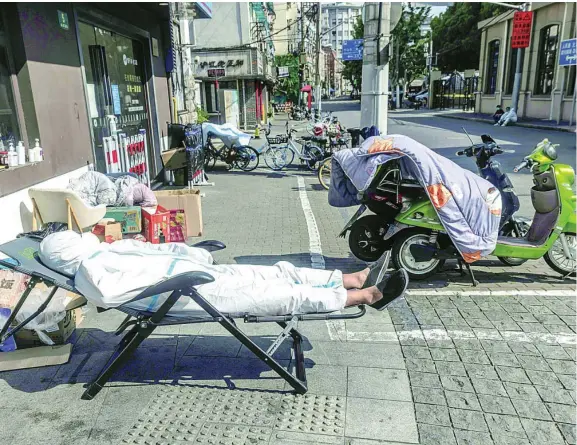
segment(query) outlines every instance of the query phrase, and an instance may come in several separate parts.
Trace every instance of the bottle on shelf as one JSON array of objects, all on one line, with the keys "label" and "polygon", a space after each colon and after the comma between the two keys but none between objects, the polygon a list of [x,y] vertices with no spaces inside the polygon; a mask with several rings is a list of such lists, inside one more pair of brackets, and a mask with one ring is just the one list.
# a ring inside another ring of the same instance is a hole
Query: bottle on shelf
[{"label": "bottle on shelf", "polygon": [[26,163],[26,150],[23,141],[19,141],[17,146],[16,148],[18,163],[18,165],[25,165]]},{"label": "bottle on shelf", "polygon": [[9,145],[8,159],[8,163],[9,167],[14,167],[18,165],[18,155],[14,146],[13,142],[10,142]]},{"label": "bottle on shelf", "polygon": [[41,146],[40,148],[40,142],[38,138],[36,138],[35,141],[35,145],[34,149],[35,153],[35,162],[39,162],[43,161],[44,157],[43,154],[43,150]]}]

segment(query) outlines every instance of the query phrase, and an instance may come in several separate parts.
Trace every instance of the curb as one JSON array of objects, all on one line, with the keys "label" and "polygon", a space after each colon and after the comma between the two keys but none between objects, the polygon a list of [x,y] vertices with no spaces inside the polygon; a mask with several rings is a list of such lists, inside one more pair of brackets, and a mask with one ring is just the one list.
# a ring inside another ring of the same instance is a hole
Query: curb
[{"label": "curb", "polygon": [[[543,125],[526,123],[520,122],[522,123],[517,122],[514,126],[536,129],[557,131],[562,132],[574,133],[577,131],[575,129],[571,129],[571,127],[558,127]],[[432,116],[454,119],[472,121],[493,124],[493,121],[487,119],[470,117],[465,117],[439,113],[436,113]]]}]

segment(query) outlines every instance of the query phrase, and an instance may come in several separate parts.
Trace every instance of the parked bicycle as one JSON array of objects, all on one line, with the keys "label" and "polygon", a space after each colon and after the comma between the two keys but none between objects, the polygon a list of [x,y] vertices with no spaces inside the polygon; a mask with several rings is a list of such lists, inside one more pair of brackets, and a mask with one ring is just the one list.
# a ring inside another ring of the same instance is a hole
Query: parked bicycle
[{"label": "parked bicycle", "polygon": [[310,170],[315,170],[318,163],[328,156],[327,150],[319,145],[323,138],[316,138],[313,136],[304,136],[293,140],[293,133],[298,132],[293,128],[289,128],[287,121],[285,135],[270,137],[267,133],[267,146],[262,152],[266,165],[273,170],[277,171],[281,170],[292,163],[296,155],[300,161],[306,165]]},{"label": "parked bicycle", "polygon": [[213,134],[209,133],[204,148],[204,162],[205,170],[210,170],[214,168],[217,160],[221,160],[226,163],[228,169],[237,168],[246,172],[251,171],[257,168],[259,164],[259,154],[253,147],[246,145],[231,145],[229,148],[226,144],[218,150],[213,144],[212,139]]}]

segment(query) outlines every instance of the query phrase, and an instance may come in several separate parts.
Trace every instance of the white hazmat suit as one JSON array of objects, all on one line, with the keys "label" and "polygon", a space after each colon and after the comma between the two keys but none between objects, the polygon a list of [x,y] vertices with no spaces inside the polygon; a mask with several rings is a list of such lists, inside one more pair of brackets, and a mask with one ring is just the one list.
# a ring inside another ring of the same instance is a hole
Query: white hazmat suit
[{"label": "white hazmat suit", "polygon": [[[129,301],[149,287],[177,274],[192,271],[206,272],[214,277],[215,281],[196,287],[197,291],[221,312],[231,314],[278,315],[336,311],[344,308],[347,297],[341,272],[299,268],[287,262],[280,262],[272,266],[234,265],[214,265],[211,254],[203,249],[191,247],[178,243],[155,245],[132,240],[121,240],[111,244],[99,243],[97,238],[89,233],[81,235],[71,231],[50,234],[41,243],[39,257],[46,266],[75,278],[75,286],[87,299],[97,306],[106,308],[119,306]],[[190,297],[182,296],[168,314],[174,316],[189,316],[204,312]],[[129,304],[131,308],[154,312],[170,294],[163,294]]]},{"label": "white hazmat suit", "polygon": [[499,121],[499,122],[495,125],[506,126],[510,123],[516,123],[518,119],[517,115],[516,114],[515,109],[511,109],[510,111],[504,113],[501,117]]}]

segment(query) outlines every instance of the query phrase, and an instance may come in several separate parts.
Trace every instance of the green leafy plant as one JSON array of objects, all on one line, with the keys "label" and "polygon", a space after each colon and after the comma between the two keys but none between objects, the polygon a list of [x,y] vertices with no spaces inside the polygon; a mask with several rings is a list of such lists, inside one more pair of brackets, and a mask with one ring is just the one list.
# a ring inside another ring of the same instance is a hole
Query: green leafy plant
[{"label": "green leafy plant", "polygon": [[197,106],[195,112],[196,110],[197,116],[197,124],[201,124],[208,121],[209,120],[209,116],[207,112],[203,109]]},{"label": "green leafy plant", "polygon": [[486,2],[482,3],[478,2],[456,2],[440,15],[432,19],[431,24],[433,39],[434,52],[438,54],[438,68],[444,72],[448,72],[456,70],[461,71],[468,69],[478,68],[481,48],[481,38],[482,30],[477,28],[478,22],[498,15],[506,11],[511,11],[511,18],[513,10],[504,6]]},{"label": "green leafy plant", "polygon": [[285,55],[275,56],[275,67],[285,66],[288,67],[289,72],[289,76],[284,78],[278,78],[274,90],[274,94],[277,96],[286,96],[288,100],[295,102],[298,101],[298,97],[300,88],[299,83],[299,65],[298,56],[290,54]]}]

